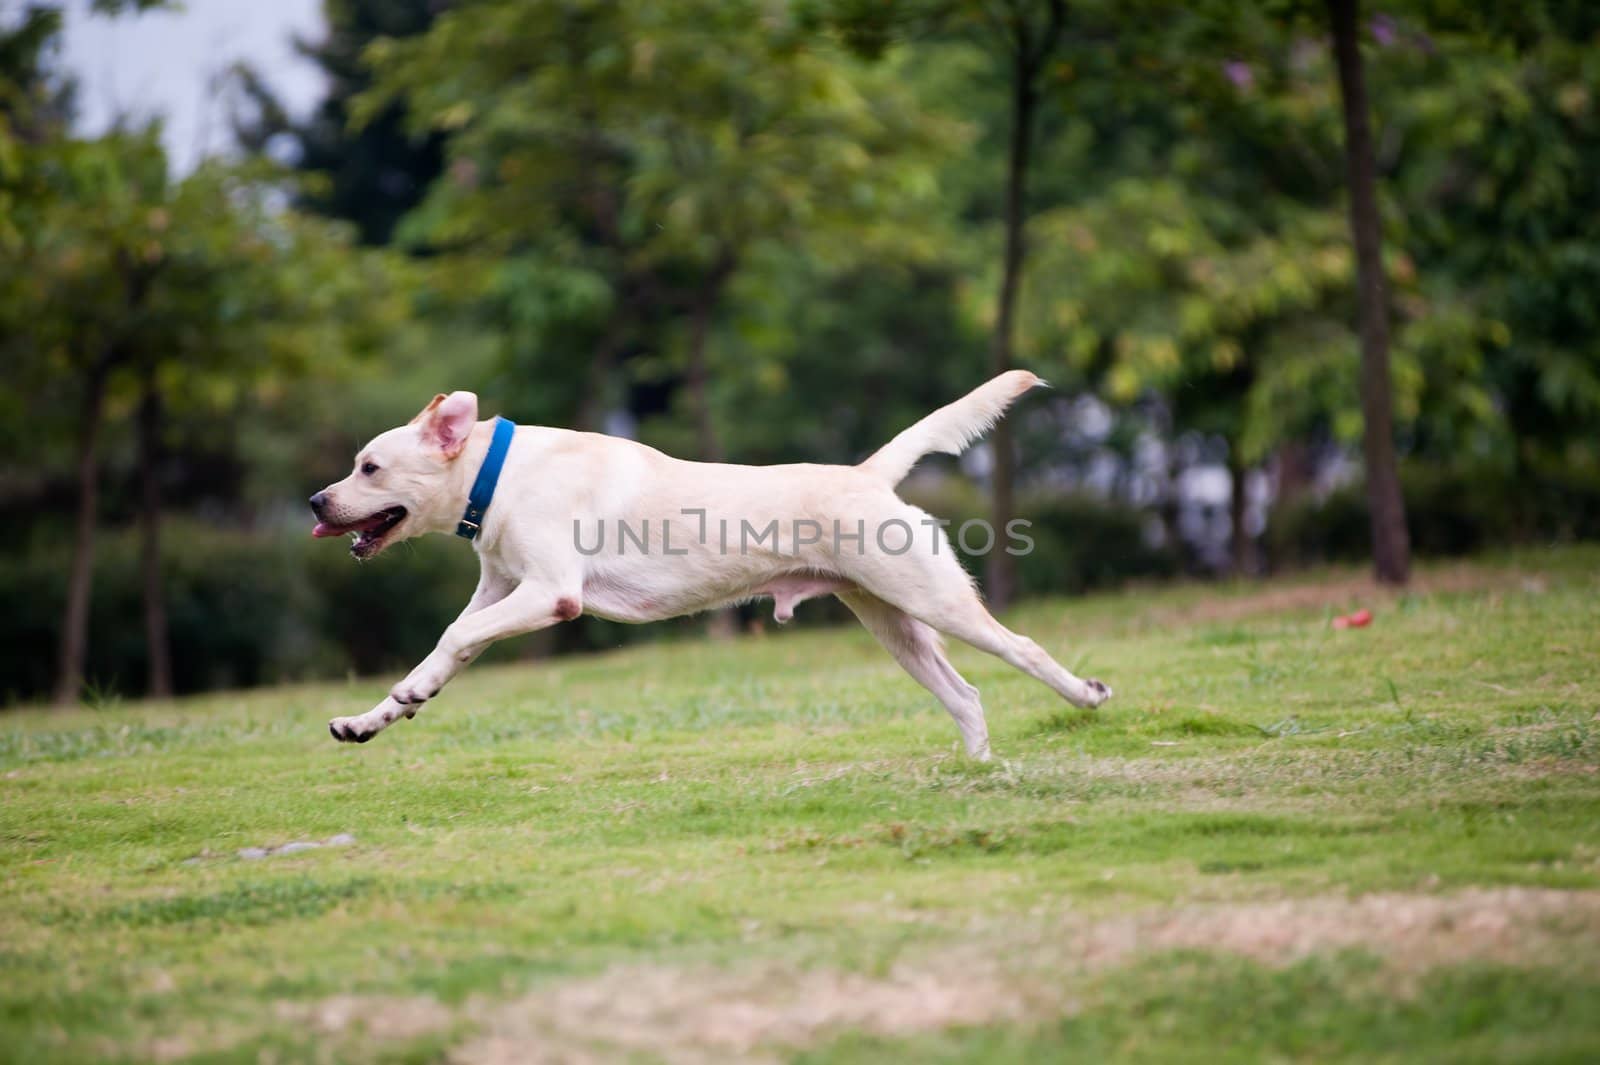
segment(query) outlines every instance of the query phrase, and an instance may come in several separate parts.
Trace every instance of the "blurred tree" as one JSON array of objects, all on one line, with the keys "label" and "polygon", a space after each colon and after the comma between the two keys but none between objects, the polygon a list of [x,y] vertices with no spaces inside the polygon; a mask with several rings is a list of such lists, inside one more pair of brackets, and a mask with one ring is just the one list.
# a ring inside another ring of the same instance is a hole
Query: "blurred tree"
[{"label": "blurred tree", "polygon": [[1241,49],[1252,55],[1276,42],[1292,51],[1304,40],[1297,33],[1309,27],[1316,33],[1328,25],[1344,129],[1345,194],[1355,255],[1363,453],[1372,522],[1374,564],[1379,580],[1404,584],[1409,570],[1409,548],[1394,440],[1393,377],[1390,364],[1389,305],[1382,253],[1382,228],[1377,199],[1377,164],[1370,128],[1370,107],[1360,46],[1359,0],[1325,0],[1326,23],[1318,25],[1304,4],[1291,0],[1275,9],[1203,3],[1190,12],[1171,10],[1172,25],[1181,37],[1210,46],[1203,60],[1220,65],[1242,90],[1254,88],[1258,65],[1236,57]]},{"label": "blurred tree", "polygon": [[[1173,411],[1176,429],[1198,428],[1228,439],[1231,461],[1253,463],[1312,434],[1354,443],[1363,437],[1362,379],[1338,319],[1351,315],[1350,258],[1333,226],[1343,195],[1340,103],[1333,56],[1317,39],[1327,25],[1322,5],[1289,5],[1279,12],[1180,4],[1145,22],[1156,29],[1121,34],[1100,67],[1085,63],[1062,96],[1077,118],[1060,139],[1085,145],[1078,202],[1040,218],[1039,290],[1026,315],[1045,367],[1051,344],[1064,344],[1078,365],[1099,371],[1111,397],[1124,399],[1151,387]],[[1564,84],[1571,109],[1576,70],[1551,77],[1553,54],[1525,68],[1478,22],[1436,39],[1392,16],[1380,14],[1368,26],[1380,63],[1374,107],[1385,122],[1387,195],[1403,205],[1386,213],[1389,246],[1383,265],[1395,287],[1383,306],[1399,326],[1385,378],[1392,419],[1417,454],[1470,441],[1482,451],[1486,432],[1513,393],[1502,384],[1507,311],[1491,297],[1507,277],[1540,278],[1527,287],[1547,291],[1559,268],[1490,270],[1469,279],[1461,272],[1478,237],[1497,256],[1524,246],[1519,237],[1580,224],[1581,209],[1565,216],[1557,206],[1584,199],[1566,177],[1572,143],[1553,104]],[[1485,197],[1475,176],[1516,171],[1519,190],[1542,189],[1539,225],[1508,232],[1499,219],[1511,186]],[[1552,103],[1547,137],[1527,137],[1536,125],[1517,122],[1524,138],[1513,151],[1487,137],[1482,115],[1504,107],[1522,117],[1533,98]],[[1158,96],[1115,78],[1130,66],[1142,68]],[[1476,213],[1464,229],[1447,224],[1441,206],[1462,217],[1469,188]],[[1583,365],[1566,338],[1551,365]],[[1548,410],[1529,421],[1529,431],[1563,422]],[[1504,90],[1534,75],[1543,93]],[[1527,40],[1570,40],[1545,26]],[[1557,379],[1583,382],[1589,375],[1556,372]],[[1124,85],[1115,99],[1098,86]]]},{"label": "blurred tree", "polygon": [[[77,197],[84,188],[115,189],[115,207],[127,207],[129,188],[151,182],[155,168],[165,166],[151,136],[127,143],[127,169],[121,172],[107,153],[64,139],[71,94],[71,84],[54,77],[47,57],[60,31],[59,14],[31,8],[18,27],[0,39],[0,204],[6,207],[3,237],[13,265],[0,279],[0,332],[22,382],[40,382],[66,373],[80,383],[76,429],[77,515],[60,649],[57,702],[74,700],[81,685],[92,579],[97,490],[97,451],[109,377],[129,356],[107,321],[140,313],[146,289],[158,265],[148,260],[138,230],[142,222],[122,216],[101,218]],[[39,270],[41,257],[55,257],[61,267],[59,292],[48,292]],[[82,227],[82,245],[62,240],[62,228]],[[65,297],[49,318],[51,296]],[[123,5],[101,3],[99,10],[113,10]]]},{"label": "blurred tree", "polygon": [[[1533,479],[1557,467],[1597,461],[1590,427],[1600,415],[1600,316],[1591,295],[1600,276],[1593,254],[1600,195],[1587,175],[1600,161],[1600,126],[1591,102],[1600,91],[1600,69],[1589,43],[1600,30],[1600,9],[1561,2],[1486,7],[1443,0],[1414,0],[1373,14],[1355,27],[1368,52],[1359,72],[1370,75],[1371,109],[1379,124],[1373,147],[1383,195],[1385,284],[1397,289],[1384,300],[1385,318],[1397,326],[1390,353],[1394,421],[1410,454],[1430,461],[1505,467]],[[1302,407],[1310,398],[1339,411],[1338,397],[1323,397],[1299,374],[1283,376],[1256,399],[1260,406]],[[1374,523],[1393,521],[1368,506]]]},{"label": "blurred tree", "polygon": [[[808,6],[838,29],[857,52],[869,56],[881,56],[892,44],[908,39],[951,36],[975,40],[996,57],[1007,89],[1007,142],[1002,219],[1003,245],[999,283],[989,341],[989,373],[994,376],[1013,367],[1015,326],[1027,250],[1030,175],[1037,149],[1038,113],[1048,74],[1063,43],[1068,7],[1064,0],[850,0]],[[1010,421],[1003,419],[988,432],[993,462],[990,478],[992,528],[1006,529],[1014,516],[1015,452]],[[996,550],[985,558],[985,593],[997,611],[1009,605],[1016,592],[1016,563],[1011,553]]]},{"label": "blurred tree", "polygon": [[168,694],[171,674],[166,662],[159,539],[161,504],[158,459],[167,419],[226,414],[258,393],[281,390],[287,382],[326,374],[331,367],[385,350],[393,328],[409,314],[398,264],[374,254],[352,255],[344,228],[272,207],[275,172],[209,164],[166,190],[165,202],[154,210],[166,216],[160,255],[166,266],[149,293],[149,314],[127,338],[137,364],[140,396],[138,416],[140,508],[151,693]]},{"label": "blurred tree", "polygon": [[1378,22],[1373,68],[1394,161],[1387,185],[1406,224],[1403,235],[1426,283],[1429,313],[1398,336],[1398,354],[1413,346],[1433,365],[1457,366],[1456,374],[1429,380],[1415,445],[1438,457],[1499,466],[1521,477],[1536,478],[1560,466],[1600,466],[1600,440],[1592,430],[1600,416],[1600,288],[1600,187],[1591,179],[1600,161],[1600,67],[1592,42],[1600,32],[1600,9],[1594,5],[1553,3],[1462,9],[1441,0],[1405,17]]},{"label": "blurred tree", "polygon": [[[1013,0],[989,20],[1009,59],[1011,99],[1004,216],[1005,250],[994,325],[990,343],[990,373],[995,376],[1013,367],[1014,320],[1022,281],[1028,213],[1027,186],[1034,146],[1036,117],[1044,72],[1060,41],[1066,9],[1065,0]],[[991,445],[993,453],[991,524],[996,529],[1008,529],[1014,513],[1014,454],[1009,423],[1003,419],[991,431]],[[996,610],[1008,607],[1016,591],[1015,560],[1008,551],[994,551],[986,559],[986,592]]]},{"label": "blurred tree", "polygon": [[0,163],[15,167],[14,143],[36,141],[64,123],[70,115],[73,86],[70,82],[50,76],[50,55],[61,29],[60,10],[41,7],[28,7],[14,26],[0,27],[0,153]]},{"label": "blurred tree", "polygon": [[320,68],[327,80],[327,93],[312,115],[301,121],[290,116],[263,74],[248,66],[237,68],[238,82],[250,106],[234,114],[233,129],[241,145],[251,152],[280,154],[282,141],[292,142],[294,167],[322,176],[322,182],[306,183],[297,202],[313,211],[355,222],[362,244],[388,244],[399,219],[417,205],[442,169],[442,136],[418,133],[408,127],[404,105],[396,100],[355,127],[350,120],[353,101],[373,83],[362,53],[376,40],[409,37],[426,32],[447,0],[324,0],[325,36],[319,41],[296,38],[295,50]]},{"label": "blurred tree", "polygon": [[1382,233],[1377,200],[1377,166],[1370,128],[1369,104],[1360,41],[1360,0],[1326,0],[1344,118],[1350,224],[1356,256],[1360,340],[1364,468],[1371,516],[1375,573],[1381,582],[1404,585],[1410,573],[1410,547],[1393,438],[1392,386],[1389,359],[1389,311],[1382,258]]},{"label": "blurred tree", "polygon": [[20,222],[8,294],[0,304],[11,361],[29,379],[65,378],[77,383],[76,454],[76,525],[65,616],[61,632],[57,702],[75,701],[81,686],[92,575],[98,487],[98,449],[108,389],[114,372],[130,363],[134,354],[126,339],[127,325],[145,315],[148,290],[163,266],[151,232],[163,222],[146,211],[149,191],[165,181],[165,163],[153,133],[135,137],[115,135],[97,142],[45,141],[19,154],[17,169],[28,176],[29,196],[13,216]]},{"label": "blurred tree", "polygon": [[[1107,400],[1126,407],[1151,394],[1163,397],[1174,434],[1196,433],[1225,440],[1233,489],[1231,554],[1236,572],[1249,572],[1254,560],[1244,521],[1246,475],[1274,446],[1303,434],[1340,405],[1329,396],[1351,382],[1328,370],[1348,355],[1347,333],[1338,322],[1349,286],[1350,259],[1336,215],[1278,200],[1249,204],[1208,196],[1185,180],[1126,178],[1082,205],[1045,213],[1037,221],[1041,249],[1036,276],[1049,283],[1049,296],[1030,300],[1023,327],[1028,343],[1059,350],[1098,383]],[[1287,372],[1327,383],[1287,402],[1260,404],[1255,397],[1272,391]]]},{"label": "blurred tree", "polygon": [[1235,572],[1252,569],[1253,545],[1244,522],[1246,477],[1272,447],[1314,426],[1329,410],[1304,402],[1261,409],[1246,401],[1275,380],[1286,360],[1336,365],[1349,264],[1332,207],[1337,159],[1326,79],[1306,64],[1305,49],[1272,23],[1239,14],[1154,2],[1116,31],[1067,39],[1047,103],[1060,117],[1043,173],[1067,188],[1042,204],[1033,224],[1035,255],[1020,311],[1018,345],[1035,366],[1054,377],[1093,383],[1123,416],[1162,438],[1166,471],[1153,478],[1169,540],[1178,539],[1180,437],[1224,441],[1233,486],[1231,555]]},{"label": "blurred tree", "polygon": [[[21,387],[13,402],[33,405],[8,412],[28,428],[25,438],[3,441],[36,456],[55,430],[76,436],[76,515],[55,693],[58,702],[75,701],[83,683],[98,506],[99,450],[106,410],[123,372],[135,379],[149,690],[158,695],[172,691],[159,560],[160,496],[157,463],[168,402],[247,387],[268,366],[274,372],[329,356],[309,330],[332,317],[342,331],[331,358],[340,358],[386,305],[379,286],[354,292],[372,277],[347,256],[341,235],[268,208],[274,192],[267,173],[207,166],[180,183],[171,181],[156,128],[80,141],[66,132],[70,88],[52,80],[45,56],[59,30],[59,18],[35,12],[0,40],[0,196],[7,210],[0,235],[12,267],[0,273],[0,343]],[[37,403],[38,396],[75,387],[76,418],[50,417]],[[102,11],[150,5],[101,3]]]},{"label": "blurred tree", "polygon": [[[932,185],[925,156],[943,131],[887,79],[868,79],[825,51],[778,8],[751,0],[668,4],[501,2],[447,12],[424,37],[374,45],[379,87],[358,105],[358,118],[375,117],[401,97],[423,127],[450,131],[450,170],[406,227],[409,236],[432,245],[508,256],[493,278],[521,320],[562,338],[561,366],[541,386],[574,380],[581,425],[595,427],[605,386],[625,349],[673,347],[699,457],[716,460],[726,452],[715,419],[710,343],[728,286],[763,248],[784,245],[858,259],[894,246]],[[592,352],[586,365],[571,358],[572,347]]]},{"label": "blurred tree", "polygon": [[969,389],[984,371],[981,335],[964,313],[955,293],[960,280],[955,264],[935,261],[881,262],[841,268],[817,261],[803,252],[782,250],[751,262],[730,293],[729,342],[751,366],[748,372],[725,376],[722,398],[728,447],[743,461],[769,463],[800,461],[856,462],[878,448],[896,432]]},{"label": "blurred tree", "polygon": [[263,173],[206,165],[181,182],[170,181],[156,130],[84,141],[50,140],[24,154],[23,166],[41,171],[49,194],[34,197],[24,215],[13,282],[0,305],[8,355],[36,381],[69,379],[78,382],[76,531],[55,698],[75,701],[82,685],[97,508],[98,450],[106,406],[124,373],[137,397],[136,435],[150,691],[170,694],[159,547],[161,504],[157,462],[167,416],[232,406],[253,387],[312,370],[375,347],[384,320],[400,315],[391,281],[348,254],[341,234],[327,224],[270,208],[274,191]]}]

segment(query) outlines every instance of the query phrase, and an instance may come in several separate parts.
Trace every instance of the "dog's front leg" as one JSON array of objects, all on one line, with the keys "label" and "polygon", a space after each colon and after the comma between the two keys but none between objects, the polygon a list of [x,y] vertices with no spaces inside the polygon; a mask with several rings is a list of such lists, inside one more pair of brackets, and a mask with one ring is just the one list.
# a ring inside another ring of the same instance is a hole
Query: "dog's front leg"
[{"label": "dog's front leg", "polygon": [[[449,670],[453,658],[441,662],[443,636],[427,658],[391,689],[389,697],[405,708],[402,715],[408,718],[414,717],[418,707],[442,687],[443,681],[430,685],[428,678],[437,676],[443,671]],[[485,608],[501,602],[518,586],[511,580],[495,575],[486,562],[480,576],[480,580],[473,596],[450,628],[458,627],[465,619]],[[463,662],[446,676],[446,681],[468,663]]]},{"label": "dog's front leg", "polygon": [[576,593],[557,594],[544,582],[525,582],[497,601],[475,611],[465,612],[445,630],[434,650],[379,705],[362,715],[330,720],[329,729],[334,738],[344,742],[364,742],[402,717],[413,717],[419,708],[488,646],[501,639],[534,631],[579,616],[582,602]]}]

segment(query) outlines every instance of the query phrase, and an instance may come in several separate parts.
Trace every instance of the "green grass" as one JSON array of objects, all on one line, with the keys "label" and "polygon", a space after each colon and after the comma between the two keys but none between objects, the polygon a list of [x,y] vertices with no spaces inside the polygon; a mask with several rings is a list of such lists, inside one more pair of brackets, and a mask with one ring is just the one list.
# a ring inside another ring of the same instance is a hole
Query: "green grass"
[{"label": "green grass", "polygon": [[[389,679],[0,718],[0,1060],[516,1060],[540,1052],[602,1058],[993,1061],[1058,1059],[1595,1060],[1600,1040],[1600,550],[1567,549],[1424,570],[1414,593],[1382,597],[1344,570],[1261,586],[1194,586],[1028,605],[1007,619],[1081,673],[1106,679],[1118,696],[1099,712],[1078,711],[997,661],[960,647],[952,658],[984,694],[997,761],[964,760],[949,718],[860,631],[811,627],[723,644],[676,642],[587,658],[470,670],[419,715],[362,747],[333,744],[324,721],[370,707]],[[251,859],[238,852],[342,835],[354,842]],[[1372,628],[1336,633],[1331,612],[1373,605]]]}]

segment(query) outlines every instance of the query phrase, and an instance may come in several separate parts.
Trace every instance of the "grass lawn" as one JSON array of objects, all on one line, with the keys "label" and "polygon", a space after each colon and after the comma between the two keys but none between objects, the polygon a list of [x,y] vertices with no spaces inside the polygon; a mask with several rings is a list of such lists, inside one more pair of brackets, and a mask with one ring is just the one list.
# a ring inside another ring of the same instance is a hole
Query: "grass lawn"
[{"label": "grass lawn", "polygon": [[[1186,587],[1026,605],[1007,619],[1078,672],[1108,681],[1118,696],[1098,712],[1079,712],[998,661],[958,646],[953,661],[985,696],[996,760],[984,766],[962,758],[954,724],[861,630],[806,627],[722,644],[680,642],[579,659],[471,669],[419,714],[361,747],[333,743],[325,720],[370,708],[395,678],[0,717],[0,1058],[11,1060],[483,1061],[788,1060],[808,1062],[1125,1060],[1600,1060],[1600,551],[1588,547],[1424,568],[1410,595],[1376,593],[1352,570],[1263,585]],[[1329,613],[1367,604],[1377,613],[1370,629],[1333,632]]]}]

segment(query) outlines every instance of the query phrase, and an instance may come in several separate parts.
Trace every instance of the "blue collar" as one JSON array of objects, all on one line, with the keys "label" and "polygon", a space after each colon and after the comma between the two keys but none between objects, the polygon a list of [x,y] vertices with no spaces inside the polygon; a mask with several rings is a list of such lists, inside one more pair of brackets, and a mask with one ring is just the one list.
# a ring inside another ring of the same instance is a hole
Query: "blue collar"
[{"label": "blue collar", "polygon": [[493,436],[470,493],[467,506],[455,534],[471,540],[477,537],[485,514],[492,501],[500,474],[516,428],[515,423],[503,417],[496,416]]}]

